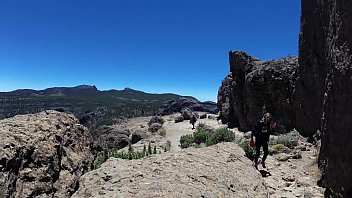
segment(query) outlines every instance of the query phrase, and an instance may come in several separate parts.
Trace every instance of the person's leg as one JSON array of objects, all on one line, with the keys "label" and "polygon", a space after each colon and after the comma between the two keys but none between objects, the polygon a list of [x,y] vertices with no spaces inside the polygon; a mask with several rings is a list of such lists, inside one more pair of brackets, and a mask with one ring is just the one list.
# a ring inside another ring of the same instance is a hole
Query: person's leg
[{"label": "person's leg", "polygon": [[268,148],[268,142],[264,141],[266,142],[263,142],[263,148],[264,154],[262,160],[262,164],[263,168],[267,167],[265,165],[265,161],[269,153]]},{"label": "person's leg", "polygon": [[259,141],[257,139],[255,143],[256,147],[256,152],[254,161],[255,165],[255,168],[257,168],[258,161],[260,154],[260,149],[261,145]]}]

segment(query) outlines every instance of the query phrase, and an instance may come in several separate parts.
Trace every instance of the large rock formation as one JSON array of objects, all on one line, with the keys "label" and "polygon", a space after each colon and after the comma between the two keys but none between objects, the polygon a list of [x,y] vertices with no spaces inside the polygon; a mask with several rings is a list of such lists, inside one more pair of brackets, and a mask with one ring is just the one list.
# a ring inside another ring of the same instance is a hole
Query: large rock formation
[{"label": "large rock formation", "polygon": [[230,127],[238,126],[240,130],[245,131],[251,130],[257,121],[262,117],[263,113],[267,111],[272,113],[278,124],[279,132],[285,132],[295,127],[296,123],[296,114],[294,104],[295,104],[294,85],[296,77],[296,69],[298,65],[297,57],[288,57],[277,60],[261,61],[242,51],[232,51],[229,53],[230,69],[230,73],[223,81],[218,93],[218,107],[221,113],[221,118],[223,122],[228,122]]},{"label": "large rock formation", "polygon": [[183,97],[176,100],[171,100],[163,103],[163,104],[160,108],[159,113],[163,115],[173,114],[174,113],[181,112],[182,109],[187,108],[191,109],[193,111],[199,111],[213,113],[217,113],[217,106],[215,102],[208,101],[204,102],[201,102],[194,98],[187,97]]},{"label": "large rock formation", "polygon": [[81,179],[79,190],[73,196],[74,198],[81,197],[267,197],[267,193],[264,185],[264,181],[260,173],[251,166],[251,161],[244,157],[244,151],[238,146],[233,143],[222,143],[209,147],[200,149],[194,148],[190,148],[174,153],[165,153],[138,160],[126,160],[111,158],[98,169],[85,174]]},{"label": "large rock formation", "polygon": [[297,125],[299,130],[304,134],[309,135],[314,134],[316,130],[320,130],[322,134],[322,140],[321,149],[319,157],[319,165],[323,168],[322,185],[328,189],[327,196],[331,191],[343,194],[347,197],[352,196],[352,183],[350,179],[352,176],[352,146],[351,142],[352,136],[352,69],[352,1],[342,0],[331,0],[327,1],[311,0],[302,0],[301,33],[300,31],[299,62],[300,66],[298,70],[299,78],[297,82]]},{"label": "large rock formation", "polygon": [[0,121],[0,132],[1,136],[0,147],[0,197],[69,197],[77,190],[80,176],[91,169],[94,157],[91,150],[92,146],[92,139],[86,128],[79,124],[79,121],[72,115],[67,114],[54,111],[46,111],[37,114],[16,116],[12,118],[6,119]]}]

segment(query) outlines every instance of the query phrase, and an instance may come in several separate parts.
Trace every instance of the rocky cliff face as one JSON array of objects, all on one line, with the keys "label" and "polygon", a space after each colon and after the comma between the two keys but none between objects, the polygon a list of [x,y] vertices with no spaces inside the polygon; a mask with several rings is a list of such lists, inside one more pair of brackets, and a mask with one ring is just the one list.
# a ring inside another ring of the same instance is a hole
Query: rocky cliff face
[{"label": "rocky cliff face", "polygon": [[251,161],[244,157],[244,151],[238,146],[233,143],[223,143],[210,147],[200,149],[194,148],[187,149],[174,153],[165,153],[138,160],[124,160],[111,158],[98,169],[85,174],[81,179],[79,190],[72,196],[76,198],[79,197],[267,197],[263,179],[259,172],[254,170],[251,165]]},{"label": "rocky cliff face", "polygon": [[69,197],[77,190],[79,177],[91,169],[94,157],[91,150],[92,146],[92,139],[90,134],[86,128],[79,124],[79,121],[72,115],[61,113],[54,111],[47,111],[36,114],[16,116],[12,118],[6,119],[0,121],[0,132],[1,136],[0,147],[0,197]]},{"label": "rocky cliff face", "polygon": [[295,89],[294,85],[296,78],[296,71],[298,64],[297,57],[289,57],[277,60],[261,61],[244,52],[238,51],[231,51],[229,55],[230,67],[230,73],[223,81],[218,93],[218,107],[221,112],[221,118],[224,122],[228,122],[230,127],[238,126],[240,130],[245,131],[252,130],[255,124],[262,116],[265,111],[271,112],[278,123],[279,132],[285,132],[294,128],[296,124],[295,99]]},{"label": "rocky cliff face", "polygon": [[[300,66],[298,70],[299,76],[297,83],[297,125],[300,131],[305,134],[312,134],[317,130],[321,130],[322,134],[322,143],[319,158],[319,163],[323,170],[322,185],[335,192],[343,194],[347,197],[352,196],[352,183],[349,181],[352,176],[352,171],[351,167],[352,161],[352,145],[350,142],[352,138],[352,99],[352,29],[352,2],[345,0],[331,0],[327,1],[309,0],[302,0],[302,10],[299,55],[299,62]],[[332,193],[328,191],[327,194]]]}]

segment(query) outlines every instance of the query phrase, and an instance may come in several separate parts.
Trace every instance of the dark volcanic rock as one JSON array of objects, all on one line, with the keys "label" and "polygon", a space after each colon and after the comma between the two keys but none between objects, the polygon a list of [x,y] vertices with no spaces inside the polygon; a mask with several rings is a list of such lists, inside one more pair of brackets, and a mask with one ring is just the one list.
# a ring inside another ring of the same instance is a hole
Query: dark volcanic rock
[{"label": "dark volcanic rock", "polygon": [[190,120],[190,119],[192,115],[192,112],[189,108],[185,108],[181,110],[181,115],[183,116],[184,120]]},{"label": "dark volcanic rock", "polygon": [[94,143],[94,147],[99,151],[110,149],[116,149],[114,148],[120,149],[126,146],[130,143],[129,137],[130,133],[130,131],[118,125],[113,125],[111,126],[102,126],[96,129],[92,132]]},{"label": "dark volcanic rock", "polygon": [[352,77],[352,1],[342,0],[319,1],[317,0],[302,0],[302,10],[299,55],[299,62],[300,66],[298,70],[299,79],[297,81],[297,125],[299,130],[306,135],[312,135],[319,129],[322,134],[321,150],[319,156],[319,164],[323,170],[322,181],[322,185],[327,188],[326,196],[329,196],[330,190],[336,193],[340,193],[346,197],[352,197],[352,183],[349,178],[352,178],[352,145],[350,142],[352,138]]},{"label": "dark volcanic rock", "polygon": [[84,126],[80,125],[77,119],[72,115],[67,114],[54,111],[46,111],[36,114],[16,116],[12,118],[6,119],[0,121],[0,132],[1,136],[0,147],[0,197],[69,197],[77,190],[80,176],[91,169],[94,158],[92,151],[92,139],[90,134]]},{"label": "dark volcanic rock", "polygon": [[182,109],[187,108],[191,109],[193,111],[199,111],[212,113],[216,113],[217,111],[217,104],[214,102],[209,101],[203,102],[201,102],[193,98],[189,98],[183,97],[182,98],[175,100],[171,100],[164,103],[159,110],[160,114],[165,115],[181,112]]},{"label": "dark volcanic rock", "polygon": [[256,122],[262,117],[263,113],[267,111],[273,114],[275,119],[278,124],[279,132],[285,132],[290,130],[296,126],[296,119],[294,89],[294,84],[296,77],[297,57],[289,57],[276,60],[261,61],[244,52],[238,51],[231,51],[229,56],[230,66],[230,73],[223,81],[218,93],[218,107],[221,113],[220,116],[224,123],[229,123],[229,127],[238,126],[240,130],[245,131],[252,130]]},{"label": "dark volcanic rock", "polygon": [[175,123],[182,122],[184,121],[184,117],[180,115],[180,116],[175,117]]}]

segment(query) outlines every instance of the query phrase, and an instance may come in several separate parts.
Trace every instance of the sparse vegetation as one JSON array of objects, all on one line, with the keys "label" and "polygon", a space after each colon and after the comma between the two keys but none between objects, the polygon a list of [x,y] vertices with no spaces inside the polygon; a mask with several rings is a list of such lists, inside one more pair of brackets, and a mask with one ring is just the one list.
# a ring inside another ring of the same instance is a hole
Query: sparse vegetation
[{"label": "sparse vegetation", "polygon": [[280,153],[284,153],[289,152],[290,149],[285,146],[286,145],[281,144],[277,144],[270,147],[272,148],[269,150],[269,152],[271,155]]},{"label": "sparse vegetation", "polygon": [[206,146],[210,146],[221,142],[231,142],[235,140],[235,134],[230,130],[226,128],[216,129],[218,130],[212,131],[207,125],[203,125],[201,122],[197,127],[195,133],[182,136],[180,140],[181,148],[187,148],[191,146],[200,147],[201,144],[205,143]]},{"label": "sparse vegetation", "polygon": [[[142,151],[134,151],[134,149],[132,145],[130,144],[127,152],[123,151],[120,151],[117,149],[106,150],[98,153],[94,163],[94,169],[96,169],[98,168],[111,157],[119,158],[123,159],[127,159],[131,160],[138,159],[148,156],[152,154],[156,154],[158,153],[157,150],[156,145],[154,145],[154,148],[152,153],[150,142],[147,151],[146,146],[145,144]],[[159,155],[161,153],[160,149],[159,151]]]},{"label": "sparse vegetation", "polygon": [[279,135],[277,140],[276,143],[277,144],[282,144],[287,147],[291,149],[298,145],[299,135],[298,131],[294,130],[286,134]]},{"label": "sparse vegetation", "polygon": [[185,135],[181,136],[180,140],[180,144],[181,148],[187,148],[191,146],[192,146],[192,145],[194,142],[194,138],[192,134],[187,134],[189,135]]},{"label": "sparse vegetation", "polygon": [[233,132],[230,130],[226,128],[221,128],[214,131],[209,137],[206,142],[206,145],[209,146],[222,142],[231,142],[235,140],[235,136]]}]

